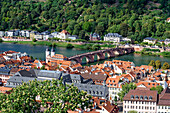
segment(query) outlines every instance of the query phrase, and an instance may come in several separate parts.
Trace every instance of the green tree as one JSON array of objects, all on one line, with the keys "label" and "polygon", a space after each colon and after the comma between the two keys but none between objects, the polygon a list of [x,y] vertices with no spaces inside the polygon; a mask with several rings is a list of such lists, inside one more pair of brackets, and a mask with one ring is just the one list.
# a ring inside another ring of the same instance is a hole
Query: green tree
[{"label": "green tree", "polygon": [[91,30],[91,26],[93,25],[89,22],[85,22],[82,27],[83,29],[84,30],[88,32],[92,31]]},{"label": "green tree", "polygon": [[[84,109],[86,106],[86,108],[90,108],[91,104],[89,100],[91,100],[92,96],[86,94],[88,93],[84,91],[79,91],[77,87],[75,87],[72,85],[64,85],[62,79],[60,80],[54,80],[36,81],[38,80],[31,81],[28,83],[24,83],[21,85],[15,88],[13,88],[13,91],[9,94],[0,94],[0,111],[6,113],[19,113],[23,112],[30,113],[34,113],[40,110],[41,106],[45,108],[46,109],[45,112],[48,113],[66,113],[68,109],[75,110],[75,108],[80,108]],[[48,102],[52,103],[51,107],[48,107],[46,103]],[[40,102],[37,102],[36,99],[37,96],[41,97],[40,98]]]},{"label": "green tree", "polygon": [[120,33],[121,35],[126,37],[128,33],[128,28],[129,26],[125,23],[121,23],[120,26]]},{"label": "green tree", "polygon": [[153,66],[155,69],[156,65],[154,60],[151,60],[149,64],[147,65],[152,66]]},{"label": "green tree", "polygon": [[115,96],[114,101],[117,102],[118,100],[117,101],[117,96]]},{"label": "green tree", "polygon": [[98,44],[94,44],[92,47],[93,50],[99,50],[100,49],[100,45]]},{"label": "green tree", "polygon": [[155,61],[156,69],[160,69],[161,67],[161,61],[159,60],[157,60]]},{"label": "green tree", "polygon": [[31,40],[34,42],[38,41],[34,38]]},{"label": "green tree", "polygon": [[160,95],[163,90],[163,87],[161,85],[157,86],[155,87],[157,88],[153,87],[149,90],[154,90],[158,91],[158,95],[159,93]]},{"label": "green tree", "polygon": [[165,62],[162,67],[162,69],[169,69],[170,67],[170,65],[166,62]]},{"label": "green tree", "polygon": [[45,70],[45,66],[44,64],[41,68],[41,70]]},{"label": "green tree", "polygon": [[68,43],[66,47],[67,48],[73,48],[74,46],[72,44]]},{"label": "green tree", "polygon": [[157,27],[156,35],[159,37],[162,36],[165,30],[165,29],[162,23],[160,23]]},{"label": "green tree", "polygon": [[0,37],[0,43],[3,42],[3,41]]},{"label": "green tree", "polygon": [[126,94],[132,89],[136,89],[136,84],[131,83],[127,84],[129,83],[125,83],[125,85],[122,85],[122,91],[118,93],[120,100],[123,101],[123,98],[125,95]]}]

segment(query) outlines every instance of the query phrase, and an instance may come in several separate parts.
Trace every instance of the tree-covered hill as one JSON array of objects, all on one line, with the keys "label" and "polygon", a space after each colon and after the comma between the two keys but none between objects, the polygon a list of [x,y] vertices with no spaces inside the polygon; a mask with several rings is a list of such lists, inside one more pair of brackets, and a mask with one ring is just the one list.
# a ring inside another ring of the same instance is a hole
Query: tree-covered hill
[{"label": "tree-covered hill", "polygon": [[164,21],[169,17],[170,3],[166,0],[149,0],[151,1],[145,0],[1,0],[0,3],[0,30],[21,29],[37,30],[41,32],[46,30],[53,31],[60,31],[63,29],[65,29],[72,34],[77,35],[84,40],[92,32],[98,33],[102,36],[109,32],[116,32],[121,34],[121,35],[130,37],[135,40],[140,41],[144,38],[150,36],[154,37],[159,39],[170,38],[170,24]]}]

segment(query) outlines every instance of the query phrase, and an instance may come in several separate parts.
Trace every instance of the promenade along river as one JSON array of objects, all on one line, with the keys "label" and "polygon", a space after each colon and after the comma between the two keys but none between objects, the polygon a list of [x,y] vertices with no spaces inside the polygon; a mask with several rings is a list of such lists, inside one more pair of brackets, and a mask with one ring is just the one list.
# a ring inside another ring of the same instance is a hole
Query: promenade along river
[{"label": "promenade along river", "polygon": [[[25,52],[31,56],[44,60],[45,60],[45,51],[47,47],[48,46],[34,45],[30,45],[14,44],[4,43],[0,43],[0,51],[6,51],[11,50],[21,52]],[[135,54],[131,53],[131,54],[115,57],[116,58],[106,59],[107,60],[111,60],[115,59],[119,60],[130,61],[134,62],[136,66],[144,65],[148,65],[151,59],[152,60],[159,60],[163,63],[162,64],[165,62],[168,62],[170,65],[170,57],[161,57],[157,56],[141,55]],[[90,50],[81,50],[73,48],[74,49],[60,48],[62,47],[57,47],[55,48],[56,54],[63,54],[65,56],[69,57],[74,55],[83,53],[90,52]],[[94,63],[92,63],[90,64],[102,63],[105,61],[98,61]],[[95,59],[97,59],[97,56],[95,56]],[[85,61],[85,59],[82,60]]]}]

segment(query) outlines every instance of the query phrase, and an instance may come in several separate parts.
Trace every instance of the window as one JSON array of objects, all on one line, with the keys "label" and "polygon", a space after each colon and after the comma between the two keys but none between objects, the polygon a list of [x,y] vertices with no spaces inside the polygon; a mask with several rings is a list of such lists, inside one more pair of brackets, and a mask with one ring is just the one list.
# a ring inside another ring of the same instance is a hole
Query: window
[{"label": "window", "polygon": [[149,96],[149,100],[152,100],[152,96]]},{"label": "window", "polygon": [[146,96],[144,96],[144,99],[147,100],[149,98]]},{"label": "window", "polygon": [[135,98],[138,99],[140,98],[136,95]]},{"label": "window", "polygon": [[134,99],[134,95],[131,95],[131,99]]},{"label": "window", "polygon": [[140,99],[141,100],[143,100],[143,96],[141,94]]}]

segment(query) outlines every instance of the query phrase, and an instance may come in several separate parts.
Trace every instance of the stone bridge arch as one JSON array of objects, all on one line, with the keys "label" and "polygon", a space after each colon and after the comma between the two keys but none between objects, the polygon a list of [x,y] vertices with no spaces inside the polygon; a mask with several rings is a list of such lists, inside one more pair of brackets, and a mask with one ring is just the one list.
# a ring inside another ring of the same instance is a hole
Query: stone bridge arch
[{"label": "stone bridge arch", "polygon": [[93,55],[84,55],[86,56],[82,56],[80,57],[81,63],[83,62],[83,58],[87,59],[86,60],[86,63],[94,62],[94,60]]}]

